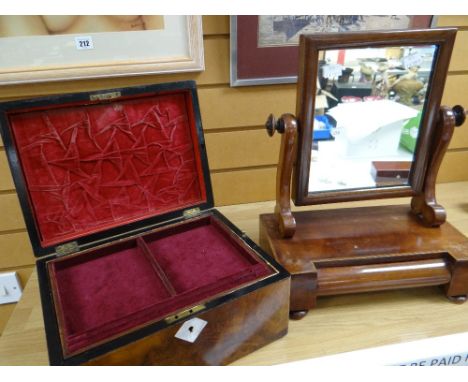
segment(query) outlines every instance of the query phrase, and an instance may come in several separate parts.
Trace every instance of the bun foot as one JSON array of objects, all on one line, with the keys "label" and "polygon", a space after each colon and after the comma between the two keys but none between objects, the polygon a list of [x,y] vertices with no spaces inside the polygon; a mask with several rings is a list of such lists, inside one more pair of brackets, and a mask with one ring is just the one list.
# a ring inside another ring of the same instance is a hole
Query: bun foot
[{"label": "bun foot", "polygon": [[299,320],[303,318],[307,315],[308,311],[309,310],[302,310],[298,311],[290,311],[290,312],[289,316],[291,320]]},{"label": "bun foot", "polygon": [[467,296],[465,295],[461,295],[457,296],[447,296],[448,299],[452,302],[456,304],[460,304],[464,303],[467,299]]}]

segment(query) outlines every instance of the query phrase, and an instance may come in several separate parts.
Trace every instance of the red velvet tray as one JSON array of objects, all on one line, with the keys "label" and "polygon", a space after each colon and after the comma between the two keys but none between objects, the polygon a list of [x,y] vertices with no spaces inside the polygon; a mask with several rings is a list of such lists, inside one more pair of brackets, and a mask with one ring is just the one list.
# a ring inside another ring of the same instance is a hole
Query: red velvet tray
[{"label": "red velvet tray", "polygon": [[110,339],[148,323],[153,322],[181,309],[211,299],[216,295],[239,287],[253,281],[272,275],[275,271],[244,245],[215,216],[207,215],[170,226],[142,236],[79,254],[56,259],[48,263],[62,336],[62,345],[67,356]]}]

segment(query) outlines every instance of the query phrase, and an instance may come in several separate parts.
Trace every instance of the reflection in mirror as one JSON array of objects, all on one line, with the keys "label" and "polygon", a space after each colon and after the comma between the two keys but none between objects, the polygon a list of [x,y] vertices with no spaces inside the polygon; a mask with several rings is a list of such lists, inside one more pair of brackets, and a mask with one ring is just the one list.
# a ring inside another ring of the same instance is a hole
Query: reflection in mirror
[{"label": "reflection in mirror", "polygon": [[319,51],[319,57],[317,85],[309,182],[309,193],[325,191],[407,185],[413,159],[426,99],[426,95],[436,53],[436,45],[404,46],[331,50]]}]

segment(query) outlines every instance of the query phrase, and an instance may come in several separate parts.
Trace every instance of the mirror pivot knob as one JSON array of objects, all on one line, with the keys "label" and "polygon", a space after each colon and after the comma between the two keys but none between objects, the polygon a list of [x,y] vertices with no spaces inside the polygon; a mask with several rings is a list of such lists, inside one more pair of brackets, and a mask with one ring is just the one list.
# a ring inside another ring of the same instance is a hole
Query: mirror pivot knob
[{"label": "mirror pivot knob", "polygon": [[281,118],[277,120],[274,116],[273,114],[270,114],[265,124],[265,127],[269,136],[272,137],[274,134],[276,129],[280,134],[284,133],[285,127],[283,118]]},{"label": "mirror pivot knob", "polygon": [[462,106],[461,105],[457,105],[452,108],[452,109],[455,119],[455,126],[460,126],[465,122],[466,116],[466,112]]}]

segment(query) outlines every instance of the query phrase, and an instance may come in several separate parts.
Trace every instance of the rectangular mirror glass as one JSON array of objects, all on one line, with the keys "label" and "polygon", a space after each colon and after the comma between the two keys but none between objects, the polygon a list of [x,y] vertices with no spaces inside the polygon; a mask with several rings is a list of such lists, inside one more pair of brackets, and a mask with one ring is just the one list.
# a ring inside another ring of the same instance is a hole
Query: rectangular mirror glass
[{"label": "rectangular mirror glass", "polygon": [[408,185],[416,150],[422,118],[428,102],[427,96],[437,55],[437,45],[425,44],[410,46],[377,46],[366,48],[350,48],[319,50],[315,103],[312,131],[312,143],[308,189],[309,193],[362,189]]}]

